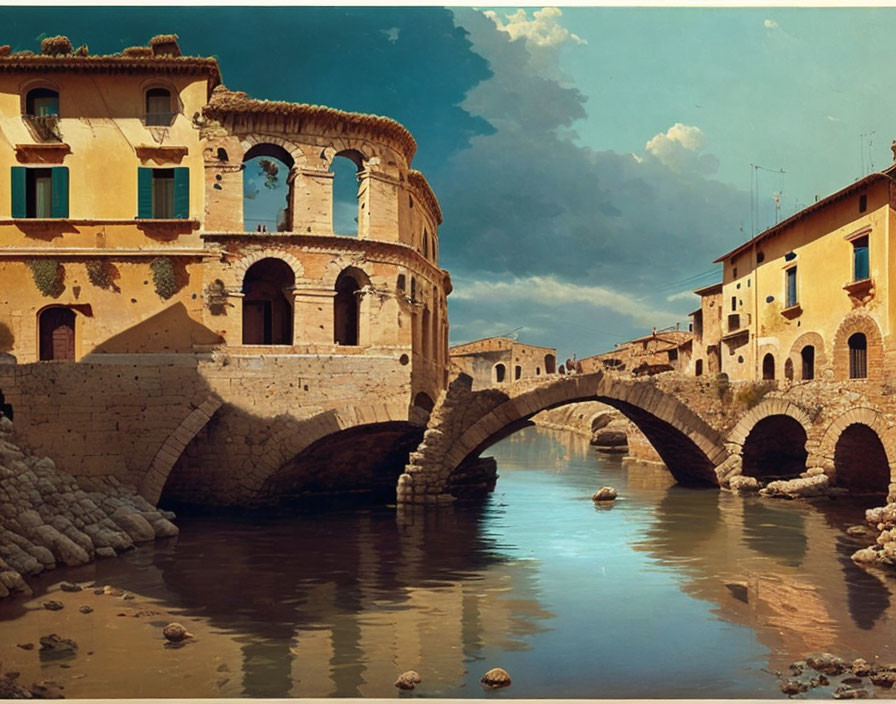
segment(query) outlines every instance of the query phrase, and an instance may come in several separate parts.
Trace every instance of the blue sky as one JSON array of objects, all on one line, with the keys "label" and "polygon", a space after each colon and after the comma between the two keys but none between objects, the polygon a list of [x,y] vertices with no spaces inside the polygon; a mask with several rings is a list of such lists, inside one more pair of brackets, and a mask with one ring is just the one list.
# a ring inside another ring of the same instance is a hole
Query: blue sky
[{"label": "blue sky", "polygon": [[[604,351],[615,342],[686,319],[698,302],[688,291],[716,280],[712,259],[799,208],[893,162],[889,143],[896,137],[896,91],[888,90],[888,47],[896,31],[896,8],[567,8],[313,7],[243,8],[187,7],[67,8],[0,7],[1,43],[36,50],[41,36],[61,33],[101,54],[144,43],[155,33],[177,32],[184,54],[217,56],[226,85],[259,98],[291,100],[392,116],[410,129],[420,145],[414,165],[426,174],[442,204],[441,264],[451,272],[456,290],[449,298],[452,344],[516,330],[523,341],[558,347],[561,359]],[[268,197],[261,177],[258,197]]]}]

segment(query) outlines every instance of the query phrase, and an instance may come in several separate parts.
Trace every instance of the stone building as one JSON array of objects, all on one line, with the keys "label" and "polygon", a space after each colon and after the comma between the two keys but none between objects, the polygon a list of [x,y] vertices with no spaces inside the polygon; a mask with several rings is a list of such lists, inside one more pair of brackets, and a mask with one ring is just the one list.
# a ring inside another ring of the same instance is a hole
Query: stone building
[{"label": "stone building", "polygon": [[696,376],[701,376],[705,374],[717,374],[721,371],[722,305],[722,284],[718,283],[697,290],[693,292],[700,297],[702,306],[690,314],[692,321],[691,325],[693,333],[692,352],[688,371]]},{"label": "stone building", "polygon": [[[175,35],[164,35],[115,55],[95,56],[60,37],[44,40],[41,54],[0,48],[0,183],[0,259],[0,349],[23,364],[44,360],[100,361],[123,355],[204,355],[221,353],[297,355],[319,360],[322,375],[333,359],[349,358],[356,373],[372,360],[392,359],[403,369],[409,402],[428,406],[445,385],[448,372],[448,327],[446,297],[452,289],[449,274],[438,266],[440,207],[424,176],[410,166],[417,146],[409,131],[391,119],[308,105],[257,100],[223,86],[216,59],[182,56]],[[251,226],[245,212],[244,177],[259,160],[287,194],[275,227]],[[334,231],[334,164],[350,164],[357,190],[357,232]]]},{"label": "stone building", "polygon": [[[816,378],[881,380],[896,361],[891,340],[896,322],[896,302],[889,277],[896,272],[889,248],[896,225],[896,165],[881,173],[872,174],[815,203],[718,258],[723,267],[721,291],[702,289],[704,326],[701,344],[706,349],[720,344],[719,369],[733,380],[808,380]],[[707,307],[721,305],[721,328],[715,336],[706,322]]]},{"label": "stone building", "polygon": [[471,376],[473,380],[473,389],[496,387],[506,387],[518,381],[535,377],[552,375],[557,372],[556,357],[556,349],[525,344],[508,337],[491,337],[455,346],[449,349],[450,360],[457,369]]},{"label": "stone building", "polygon": [[687,368],[692,357],[693,332],[676,329],[658,331],[654,330],[651,334],[622,343],[616,344],[614,350],[579,360],[576,367],[577,371],[588,373],[605,369],[613,371],[630,373],[636,376],[650,375],[664,371],[683,370]]}]

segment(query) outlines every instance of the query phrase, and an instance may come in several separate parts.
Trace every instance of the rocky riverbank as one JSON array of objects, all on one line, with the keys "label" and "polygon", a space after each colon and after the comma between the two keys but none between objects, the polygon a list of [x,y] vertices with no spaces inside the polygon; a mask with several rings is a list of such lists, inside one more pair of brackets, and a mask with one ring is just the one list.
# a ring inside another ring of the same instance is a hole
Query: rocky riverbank
[{"label": "rocky riverbank", "polygon": [[171,521],[175,514],[158,510],[112,476],[76,479],[57,468],[51,458],[35,456],[16,443],[12,421],[0,415],[0,598],[16,592],[29,592],[25,578],[55,567],[83,565],[100,558],[110,558],[141,543],[177,535],[178,529]]},{"label": "rocky riverbank", "polygon": [[860,550],[852,555],[852,559],[862,565],[873,567],[884,567],[892,569],[896,566],[896,503],[888,503],[887,505],[866,511],[866,522],[879,532],[875,544]]}]

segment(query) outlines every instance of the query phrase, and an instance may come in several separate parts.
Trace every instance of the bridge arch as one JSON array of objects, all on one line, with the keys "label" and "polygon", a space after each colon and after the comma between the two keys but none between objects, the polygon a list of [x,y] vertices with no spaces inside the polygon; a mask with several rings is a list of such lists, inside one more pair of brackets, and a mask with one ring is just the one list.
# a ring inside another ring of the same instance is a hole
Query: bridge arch
[{"label": "bridge arch", "polygon": [[821,439],[819,449],[826,471],[834,483],[854,490],[893,493],[891,489],[896,482],[896,430],[888,424],[884,416],[879,410],[868,407],[859,407],[841,414],[830,423]]},{"label": "bridge arch", "polygon": [[408,503],[421,503],[444,499],[456,472],[473,461],[490,445],[527,423],[530,417],[540,411],[583,401],[598,401],[618,409],[641,429],[679,482],[718,484],[714,468],[728,457],[719,434],[679,399],[651,384],[612,378],[601,372],[552,379],[549,383],[533,380],[507,392],[495,388],[471,393],[471,379],[463,374],[456,377],[436,405],[422,443],[399,482],[399,500]]},{"label": "bridge arch", "polygon": [[806,470],[807,457],[806,442],[812,428],[812,420],[803,409],[783,399],[769,399],[759,404],[745,415],[729,433],[726,444],[742,457],[742,474],[749,476],[763,477],[778,476],[795,476]]}]

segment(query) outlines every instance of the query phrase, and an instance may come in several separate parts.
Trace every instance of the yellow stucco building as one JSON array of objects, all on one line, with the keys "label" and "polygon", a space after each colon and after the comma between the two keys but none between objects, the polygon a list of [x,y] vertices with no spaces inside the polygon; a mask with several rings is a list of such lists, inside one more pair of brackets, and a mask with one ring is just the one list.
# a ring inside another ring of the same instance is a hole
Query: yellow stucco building
[{"label": "yellow stucco building", "polygon": [[896,165],[884,172],[872,174],[809,206],[716,260],[723,265],[723,283],[697,291],[703,305],[694,315],[698,343],[689,370],[695,374],[723,371],[732,380],[882,379],[896,359],[891,337],[896,323],[896,287],[889,280],[896,275],[896,258],[890,255],[891,232],[895,232]]},{"label": "yellow stucco building", "polygon": [[[307,105],[257,100],[224,88],[215,59],[182,56],[175,35],[164,35],[115,55],[94,57],[62,37],[44,40],[40,54],[0,48],[0,205],[0,349],[21,364],[44,360],[93,360],[109,355],[207,354],[219,351],[355,357],[395,357],[408,373],[411,398],[434,399],[447,380],[448,332],[446,297],[452,289],[448,273],[438,266],[439,204],[423,175],[410,167],[417,145],[407,129],[391,119]],[[244,179],[247,161],[260,157],[277,162],[288,192],[277,226],[252,228],[244,219]],[[333,164],[350,161],[357,184],[357,232],[334,232]]]}]

